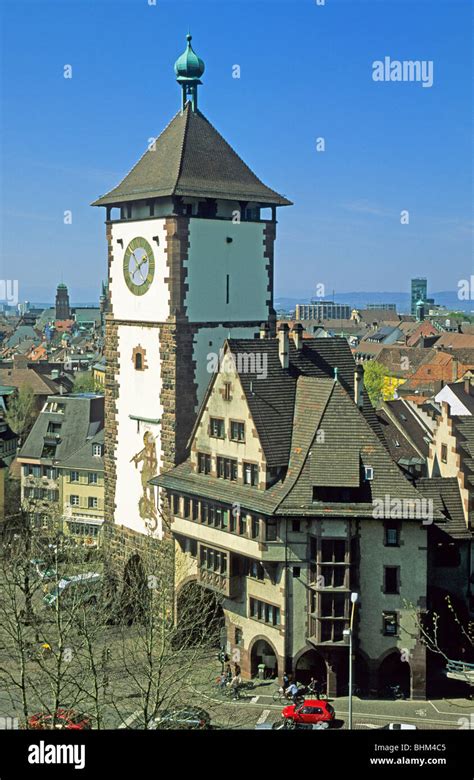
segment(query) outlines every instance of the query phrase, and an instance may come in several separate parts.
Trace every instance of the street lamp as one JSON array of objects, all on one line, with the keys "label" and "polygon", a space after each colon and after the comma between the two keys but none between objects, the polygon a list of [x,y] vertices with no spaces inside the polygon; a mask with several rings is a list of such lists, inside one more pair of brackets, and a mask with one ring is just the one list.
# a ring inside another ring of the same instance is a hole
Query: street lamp
[{"label": "street lamp", "polygon": [[352,647],[353,627],[355,611],[355,606],[358,599],[358,593],[352,591],[351,596],[351,600],[352,604],[351,611],[350,624],[349,629],[344,630],[344,635],[349,638],[349,729],[352,730],[352,695],[353,691],[352,676],[353,665],[352,652]]}]

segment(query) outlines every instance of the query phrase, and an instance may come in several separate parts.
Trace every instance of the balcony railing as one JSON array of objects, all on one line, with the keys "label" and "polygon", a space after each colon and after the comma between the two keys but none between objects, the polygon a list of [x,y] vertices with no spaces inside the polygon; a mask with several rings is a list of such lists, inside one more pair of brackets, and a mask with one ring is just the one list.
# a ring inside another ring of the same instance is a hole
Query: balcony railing
[{"label": "balcony railing", "polygon": [[202,585],[215,591],[228,598],[236,598],[240,592],[240,582],[239,577],[232,576],[200,567],[198,570],[198,582]]},{"label": "balcony railing", "polygon": [[269,542],[260,542],[259,538],[253,538],[247,535],[242,535],[204,523],[200,523],[189,518],[183,518],[177,515],[172,515],[171,526],[173,533],[187,537],[243,555],[249,556],[258,560],[272,562],[285,560],[285,547],[283,541]]}]

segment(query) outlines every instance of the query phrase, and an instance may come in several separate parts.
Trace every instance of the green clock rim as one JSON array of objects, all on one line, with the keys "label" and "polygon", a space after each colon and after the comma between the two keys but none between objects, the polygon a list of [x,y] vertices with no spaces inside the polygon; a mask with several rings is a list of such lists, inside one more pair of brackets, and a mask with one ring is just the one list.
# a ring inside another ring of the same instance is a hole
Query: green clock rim
[{"label": "green clock rim", "polygon": [[[142,237],[136,237],[129,242],[125,250],[123,262],[123,269],[124,277],[127,287],[133,294],[138,296],[143,295],[147,292],[154,278],[155,266],[155,260],[152,247],[146,239]],[[139,247],[144,249],[149,256],[149,264],[148,273],[146,278],[142,285],[136,285],[131,281],[129,271],[129,263],[131,251]]]}]

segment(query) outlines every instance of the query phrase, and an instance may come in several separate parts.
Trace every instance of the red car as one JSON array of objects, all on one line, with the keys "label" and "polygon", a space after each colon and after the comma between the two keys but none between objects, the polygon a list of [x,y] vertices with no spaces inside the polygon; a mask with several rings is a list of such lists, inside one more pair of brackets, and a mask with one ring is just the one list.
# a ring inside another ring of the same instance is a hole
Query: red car
[{"label": "red car", "polygon": [[322,722],[328,722],[328,726],[334,720],[335,716],[334,708],[325,700],[307,699],[302,704],[285,706],[282,711],[282,718],[291,720],[295,723],[315,724]]},{"label": "red car", "polygon": [[90,718],[86,715],[78,713],[73,710],[58,708],[55,714],[45,713],[37,713],[29,718],[27,724],[27,729],[39,729],[43,730],[48,729],[81,730],[88,730],[92,728]]}]

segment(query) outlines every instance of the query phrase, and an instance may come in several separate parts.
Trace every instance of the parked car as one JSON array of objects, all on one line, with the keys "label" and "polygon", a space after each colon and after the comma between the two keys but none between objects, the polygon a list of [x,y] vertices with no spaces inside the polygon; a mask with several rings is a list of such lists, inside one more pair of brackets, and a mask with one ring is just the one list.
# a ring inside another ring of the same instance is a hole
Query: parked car
[{"label": "parked car", "polygon": [[176,708],[164,710],[155,718],[150,723],[149,728],[156,729],[209,729],[211,726],[211,718],[208,712],[202,709],[195,707],[186,707],[184,708]]},{"label": "parked car", "polygon": [[326,730],[329,726],[329,721],[320,721],[316,723],[310,723],[300,722],[287,718],[281,718],[283,719],[272,724],[257,724],[254,728],[259,730],[263,729],[282,730]]},{"label": "parked car", "polygon": [[86,715],[75,711],[71,709],[58,708],[54,714],[48,713],[40,713],[30,716],[27,722],[27,729],[53,729],[76,730],[88,730],[92,728],[91,719]]},{"label": "parked car", "polygon": [[383,730],[412,730],[417,729],[417,726],[412,724],[400,723],[390,723],[380,728]]},{"label": "parked car", "polygon": [[331,723],[335,718],[335,712],[333,707],[326,700],[310,699],[306,699],[302,704],[285,706],[282,711],[282,715],[283,719],[287,719],[292,721],[296,724],[317,724],[323,722]]},{"label": "parked car", "polygon": [[40,579],[45,580],[49,580],[57,578],[57,573],[56,569],[52,567],[47,565],[46,561],[39,559],[32,559],[30,562],[33,567],[35,572]]},{"label": "parked car", "polygon": [[100,591],[102,581],[100,573],[90,572],[85,573],[62,578],[57,584],[56,587],[44,596],[43,601],[46,605],[53,607],[57,603],[58,599],[71,601],[84,604],[97,602],[97,598]]}]

